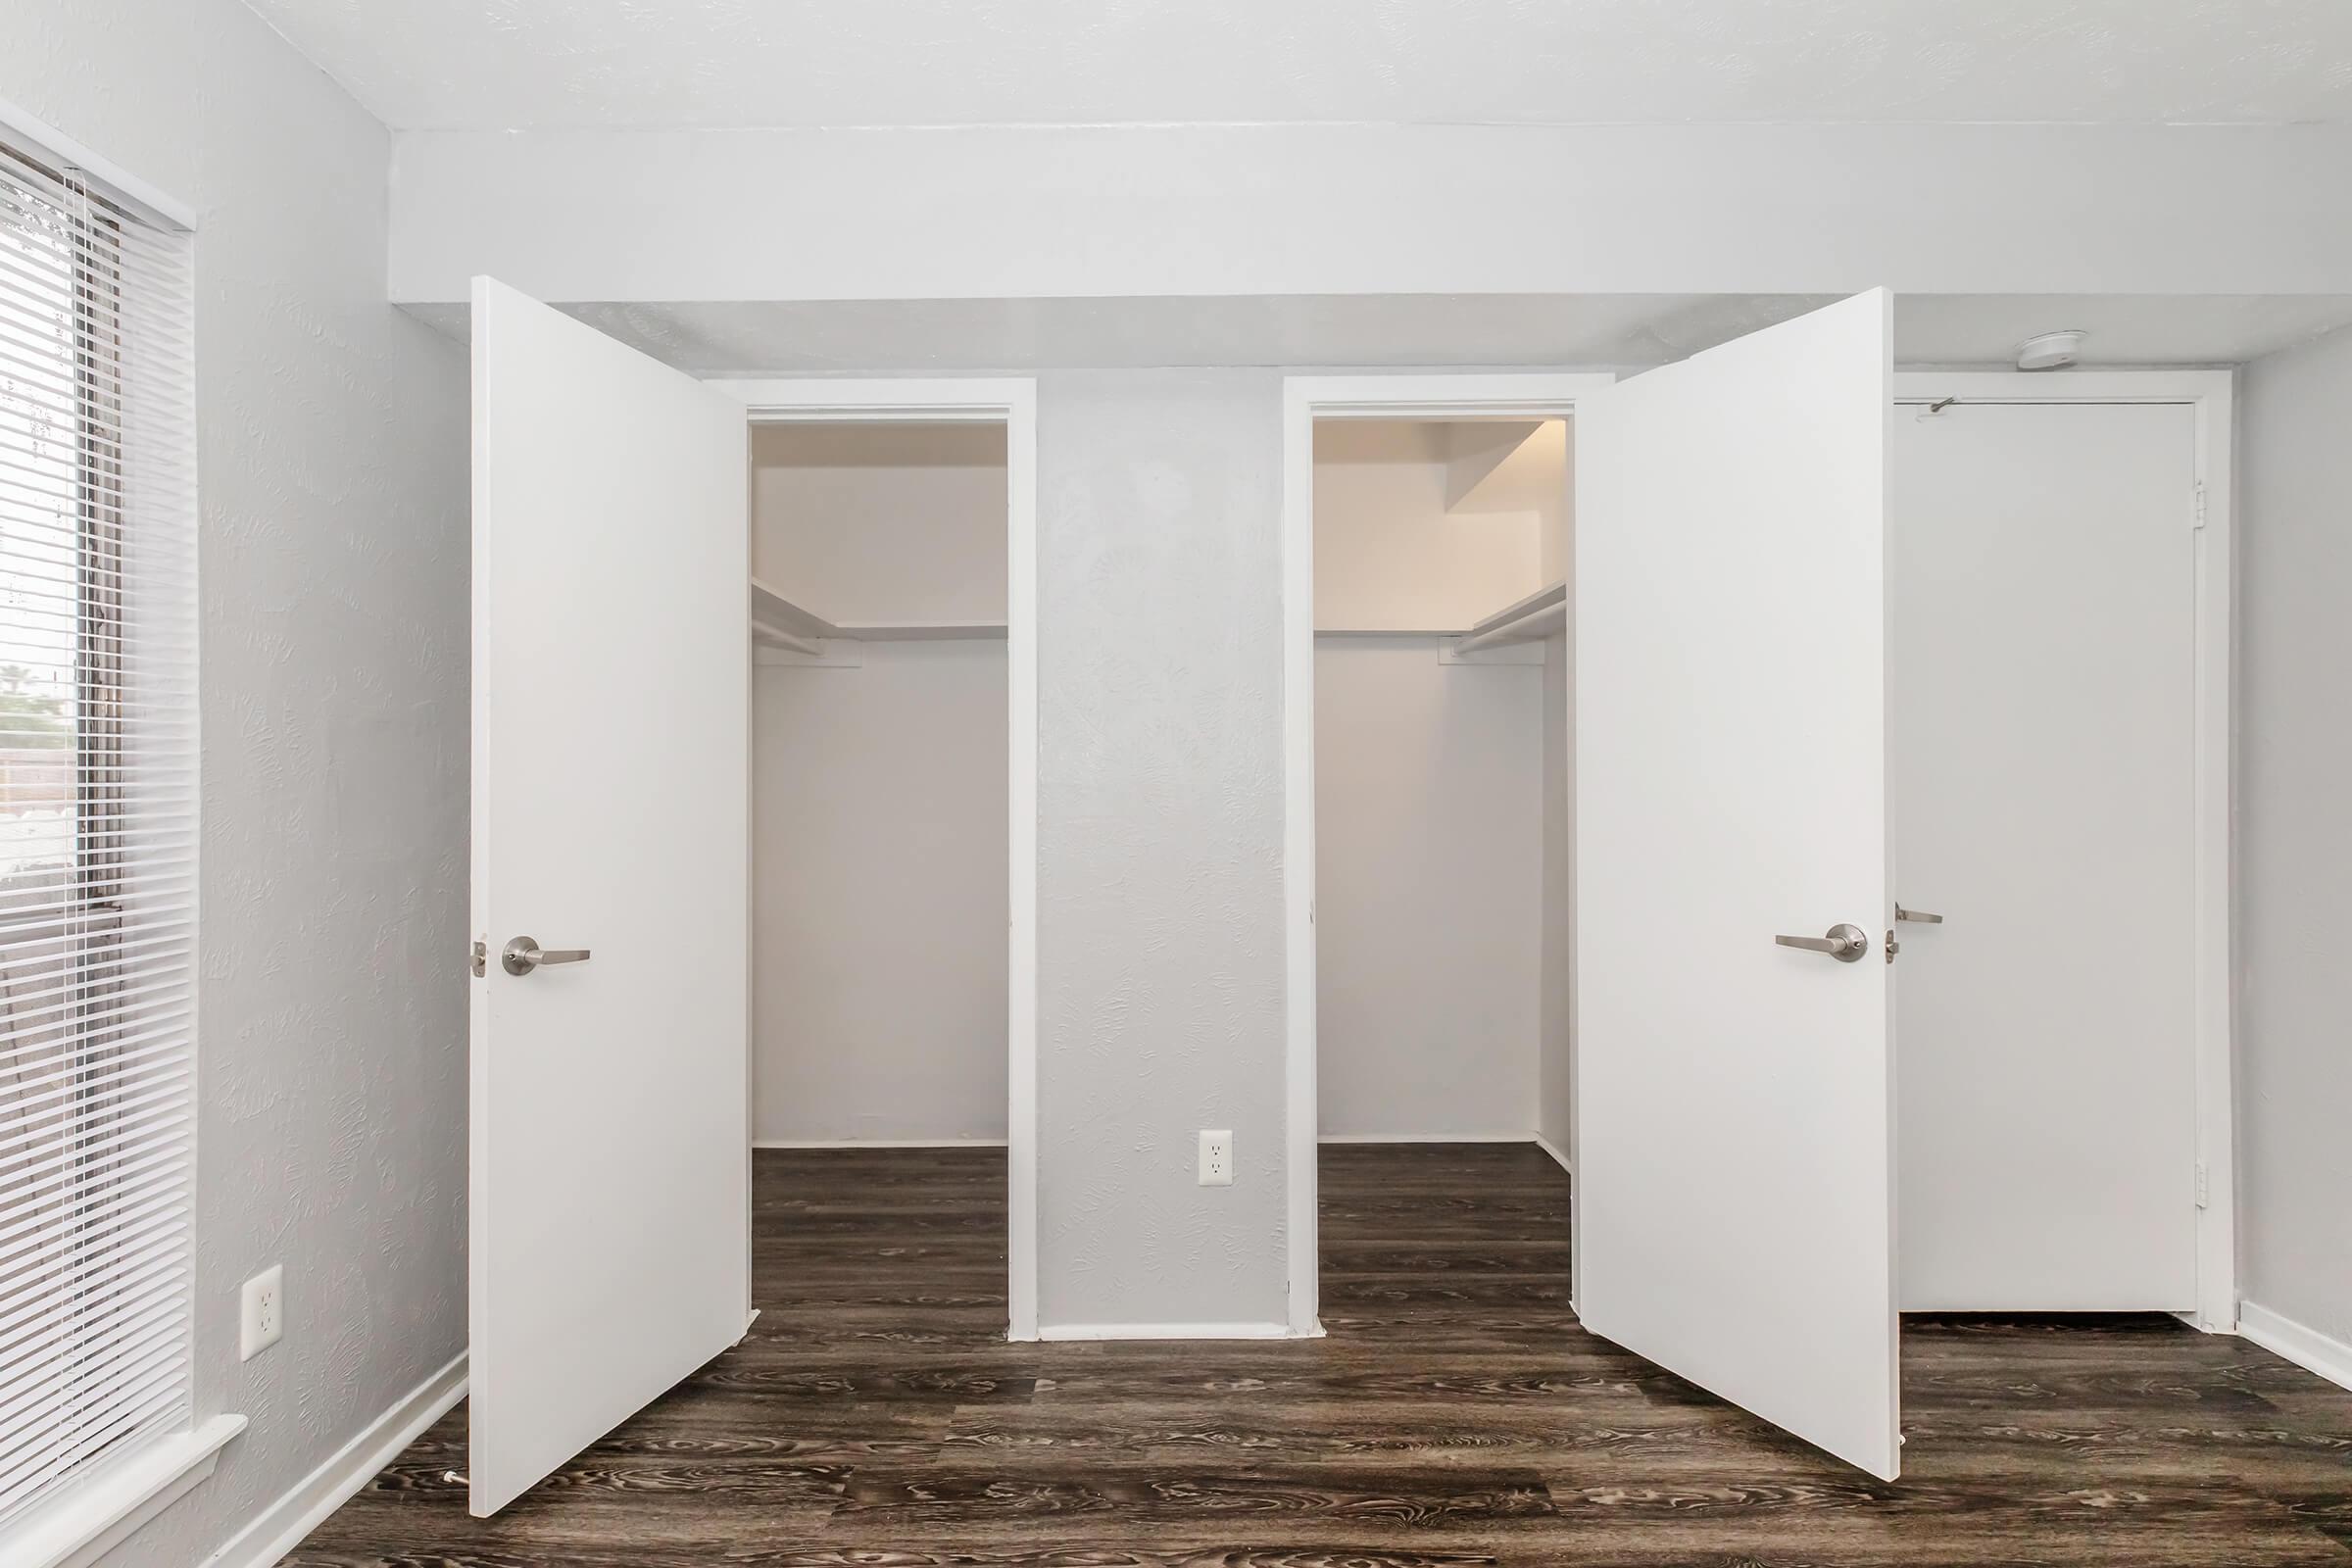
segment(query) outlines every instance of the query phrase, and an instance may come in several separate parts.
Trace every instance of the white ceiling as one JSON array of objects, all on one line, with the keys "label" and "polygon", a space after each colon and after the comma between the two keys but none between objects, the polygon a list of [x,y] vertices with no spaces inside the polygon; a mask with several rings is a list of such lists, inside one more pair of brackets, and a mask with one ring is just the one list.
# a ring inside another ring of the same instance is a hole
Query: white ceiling
[{"label": "white ceiling", "polygon": [[2344,0],[247,0],[390,126],[457,129],[1311,122],[1593,123],[1717,122],[2297,122],[2352,119],[2352,4]]},{"label": "white ceiling", "polygon": [[[1260,366],[1353,367],[1642,367],[1669,362],[1829,302],[1829,295],[1586,295],[1200,297],[566,305],[565,310],[622,341],[692,373],[960,372],[1093,368]],[[1895,352],[1904,365],[1942,366],[2005,364],[2023,337],[2065,326],[2089,330],[2086,363],[2110,366],[2238,364],[2352,321],[2352,296],[2144,296],[1897,295]],[[465,305],[407,307],[453,336],[467,335]]]}]

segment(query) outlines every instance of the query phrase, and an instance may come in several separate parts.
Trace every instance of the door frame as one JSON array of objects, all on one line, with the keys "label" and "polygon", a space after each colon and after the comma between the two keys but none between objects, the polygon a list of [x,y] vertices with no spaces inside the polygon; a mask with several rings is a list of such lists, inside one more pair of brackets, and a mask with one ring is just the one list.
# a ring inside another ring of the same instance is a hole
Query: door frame
[{"label": "door frame", "polygon": [[[2176,404],[2194,410],[2197,526],[2195,572],[2194,944],[2197,1156],[2204,1172],[2204,1204],[2197,1213],[2198,1307],[2186,1320],[2206,1332],[2236,1333],[2238,1323],[2235,1243],[2234,758],[2231,736],[2235,629],[2233,371],[2223,369],[2069,371],[1895,370],[1893,404],[1915,406],[1943,400],[2007,404]],[[1312,437],[1318,417],[1572,416],[1576,400],[1619,379],[1613,371],[1527,373],[1403,372],[1284,378],[1283,612],[1285,718],[1286,1114],[1289,1334],[1320,1334],[1317,1196],[1317,1068],[1314,779]]]},{"label": "door frame", "polygon": [[2197,1308],[2182,1319],[2207,1332],[2235,1333],[2238,1325],[2235,1248],[2234,1145],[2235,1081],[2232,821],[2235,788],[2231,735],[2235,627],[2233,499],[2233,370],[2127,370],[2033,372],[2009,370],[1897,371],[1893,378],[1896,407],[1916,407],[1949,400],[1964,405],[2176,405],[2193,410],[2195,493],[2188,499],[2194,535],[2193,945],[2196,1146],[2202,1202],[2196,1214]]},{"label": "door frame", "polygon": [[712,377],[704,384],[745,405],[749,422],[930,422],[1004,423],[1007,434],[1007,646],[1009,764],[1007,1211],[1008,1340],[1038,1340],[1038,611],[1036,381],[1032,378],[773,378]]},{"label": "door frame", "polygon": [[1313,497],[1313,432],[1318,418],[1548,418],[1572,416],[1578,400],[1616,383],[1613,371],[1550,372],[1407,372],[1285,376],[1283,393],[1284,460],[1282,519],[1285,784],[1283,852],[1286,951],[1285,1131],[1288,1337],[1319,1336],[1318,1132],[1315,876]]}]

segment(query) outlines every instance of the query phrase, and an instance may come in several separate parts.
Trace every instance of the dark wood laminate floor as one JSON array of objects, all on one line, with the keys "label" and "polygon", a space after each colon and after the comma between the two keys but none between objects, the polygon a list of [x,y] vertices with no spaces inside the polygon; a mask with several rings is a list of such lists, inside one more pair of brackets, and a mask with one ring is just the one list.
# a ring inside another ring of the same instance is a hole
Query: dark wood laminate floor
[{"label": "dark wood laminate floor", "polygon": [[1579,1329],[1568,1307],[1567,1179],[1532,1146],[1335,1147],[1323,1152],[1323,1342],[1011,1346],[1004,1342],[1003,1156],[991,1152],[760,1152],[757,1167],[757,1324],[753,1336],[492,1521],[473,1521],[444,1471],[466,1466],[464,1407],[439,1424],[287,1559],[308,1568],[875,1564],[1189,1565],[2312,1565],[2352,1568],[2352,1397],[2241,1340],[2202,1336],[2164,1316],[2058,1323],[1910,1322],[1904,1338],[1905,1479],[1880,1485]]}]

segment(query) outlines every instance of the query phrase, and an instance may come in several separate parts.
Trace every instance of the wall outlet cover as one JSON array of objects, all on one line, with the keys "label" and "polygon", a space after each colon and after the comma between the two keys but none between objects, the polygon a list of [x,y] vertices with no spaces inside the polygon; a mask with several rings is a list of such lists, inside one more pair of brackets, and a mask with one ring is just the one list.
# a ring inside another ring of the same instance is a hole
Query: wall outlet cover
[{"label": "wall outlet cover", "polygon": [[239,1343],[240,1360],[247,1360],[281,1340],[284,1332],[283,1265],[273,1265],[245,1282],[241,1291],[240,1331]]},{"label": "wall outlet cover", "polygon": [[1234,1180],[1233,1135],[1230,1130],[1204,1130],[1199,1134],[1199,1184],[1204,1186],[1231,1186]]}]

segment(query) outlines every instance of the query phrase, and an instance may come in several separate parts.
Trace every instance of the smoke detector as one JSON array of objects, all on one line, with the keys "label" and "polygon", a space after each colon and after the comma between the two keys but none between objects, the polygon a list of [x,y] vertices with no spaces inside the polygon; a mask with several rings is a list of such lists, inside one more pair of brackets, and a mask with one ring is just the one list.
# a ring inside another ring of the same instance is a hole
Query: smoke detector
[{"label": "smoke detector", "polygon": [[2015,363],[2020,370],[2043,370],[2069,367],[2078,363],[2087,333],[2080,329],[2061,329],[2032,336],[2018,346]]}]

